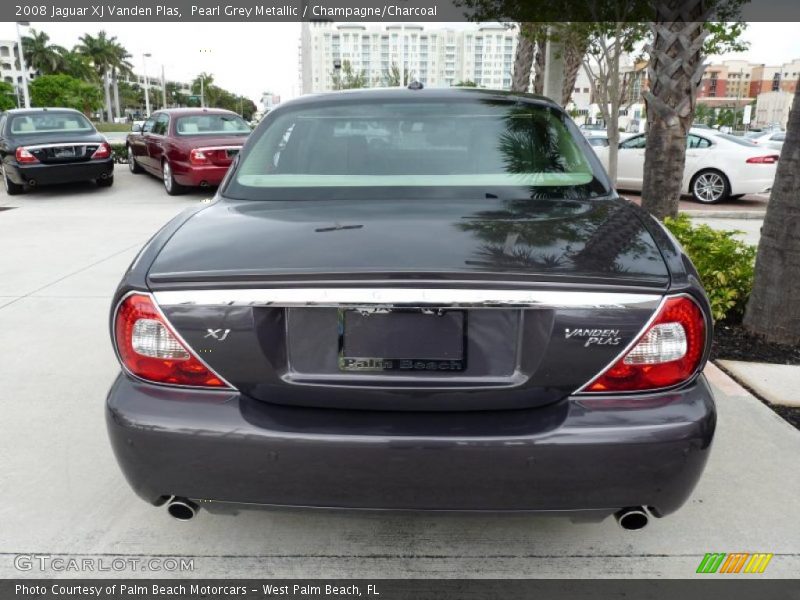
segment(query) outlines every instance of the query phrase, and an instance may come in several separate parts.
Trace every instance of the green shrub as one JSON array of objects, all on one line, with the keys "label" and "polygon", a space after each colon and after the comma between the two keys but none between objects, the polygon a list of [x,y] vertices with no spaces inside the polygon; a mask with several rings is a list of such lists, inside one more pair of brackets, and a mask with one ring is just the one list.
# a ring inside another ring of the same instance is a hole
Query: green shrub
[{"label": "green shrub", "polygon": [[111,143],[112,155],[116,163],[126,163],[128,159],[128,154],[127,145],[124,143]]},{"label": "green shrub", "polygon": [[664,222],[667,227],[679,241],[696,267],[710,300],[714,319],[718,321],[740,322],[743,316],[753,283],[756,248],[735,238],[738,231],[720,231],[705,225],[693,225],[690,218],[684,214],[676,218],[666,218]]}]

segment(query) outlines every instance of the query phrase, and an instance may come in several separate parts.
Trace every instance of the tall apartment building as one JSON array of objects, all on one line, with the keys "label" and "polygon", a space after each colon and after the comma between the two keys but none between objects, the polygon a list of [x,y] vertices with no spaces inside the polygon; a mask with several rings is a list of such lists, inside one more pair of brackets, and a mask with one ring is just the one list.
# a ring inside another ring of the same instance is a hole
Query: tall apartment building
[{"label": "tall apartment building", "polygon": [[729,60],[716,64],[712,64],[707,67],[702,80],[699,94],[699,98],[712,99],[717,98],[727,100],[741,99],[747,104],[762,93],[783,91],[792,93],[796,90],[797,81],[800,76],[800,59],[796,59],[790,62],[775,66],[769,66],[762,64],[755,64],[739,60]]},{"label": "tall apartment building", "polygon": [[370,87],[386,86],[386,74],[395,66],[404,68],[410,80],[416,79],[428,87],[448,87],[463,81],[472,81],[483,88],[510,89],[517,40],[515,31],[499,25],[486,25],[467,30],[429,29],[419,24],[409,25],[369,26],[357,24],[335,24],[331,22],[304,22],[301,26],[301,34],[299,51],[300,73],[299,87],[303,94],[330,91],[334,86],[333,74],[336,65],[349,61],[355,73],[363,72]]},{"label": "tall apartment building", "polygon": [[[18,66],[18,49],[16,41],[4,40],[0,40],[0,77],[3,81],[13,85],[18,96],[18,100],[21,104],[22,93],[21,89],[22,83],[22,72]],[[29,68],[28,71],[28,80],[31,81],[36,77],[36,72]]]}]

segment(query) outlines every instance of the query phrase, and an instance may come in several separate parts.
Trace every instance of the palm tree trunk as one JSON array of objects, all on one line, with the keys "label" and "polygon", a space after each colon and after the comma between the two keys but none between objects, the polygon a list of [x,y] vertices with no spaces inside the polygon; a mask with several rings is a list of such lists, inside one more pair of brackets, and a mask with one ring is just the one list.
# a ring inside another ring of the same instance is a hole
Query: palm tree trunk
[{"label": "palm tree trunk", "polygon": [[652,24],[654,39],[649,49],[650,59],[648,70],[650,90],[643,93],[647,109],[648,136],[645,157],[642,197],[642,206],[658,218],[677,215],[685,165],[687,136],[695,111],[698,87],[704,70],[703,42],[708,34],[703,22],[707,11],[704,0],[668,0],[657,5],[657,21]]},{"label": "palm tree trunk", "polygon": [[566,107],[571,101],[576,80],[588,47],[588,41],[586,37],[579,40],[568,40],[564,45],[564,80],[562,90],[561,106]]},{"label": "palm tree trunk", "polygon": [[530,23],[521,23],[518,35],[518,42],[515,57],[511,91],[518,92],[527,92],[530,85],[531,73],[534,55],[534,44],[532,36],[533,25]]},{"label": "palm tree trunk", "polygon": [[800,204],[797,199],[800,186],[800,81],[798,81],[777,172],[762,228],[756,261],[754,285],[746,310],[744,324],[749,331],[760,335],[771,342],[795,345],[800,344],[800,283]]},{"label": "palm tree trunk", "polygon": [[109,75],[108,71],[104,71],[104,83],[105,105],[107,112],[106,122],[113,122],[113,114],[112,110],[110,88]]},{"label": "palm tree trunk", "polygon": [[542,95],[544,90],[544,78],[547,44],[546,28],[540,26],[536,39],[536,51],[533,68],[534,74],[533,93]]},{"label": "palm tree trunk", "polygon": [[116,69],[112,69],[112,77],[113,93],[114,101],[115,113],[117,117],[121,117],[120,103],[119,96],[119,81],[118,73]]}]

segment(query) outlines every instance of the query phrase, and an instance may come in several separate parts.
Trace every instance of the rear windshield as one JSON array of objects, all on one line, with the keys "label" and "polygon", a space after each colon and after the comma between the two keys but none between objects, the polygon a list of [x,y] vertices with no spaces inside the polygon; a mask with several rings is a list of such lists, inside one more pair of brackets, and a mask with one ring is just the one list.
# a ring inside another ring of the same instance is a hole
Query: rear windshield
[{"label": "rear windshield", "polygon": [[470,99],[466,101],[439,101],[330,103],[284,110],[270,118],[266,129],[261,129],[224,193],[229,197],[245,199],[322,199],[336,197],[358,198],[411,195],[415,197],[445,197],[469,195],[507,197],[592,197],[608,193],[600,167],[581,150],[586,143],[577,129],[560,111],[534,104]]},{"label": "rear windshield", "polygon": [[10,133],[18,134],[69,133],[85,133],[94,131],[92,124],[83,115],[76,113],[61,113],[49,111],[40,113],[12,116],[10,120]]},{"label": "rear windshield", "polygon": [[251,131],[249,126],[242,118],[237,115],[213,114],[208,114],[204,115],[184,116],[176,119],[176,131],[178,135],[183,135],[187,136],[194,135],[226,135],[247,134]]}]

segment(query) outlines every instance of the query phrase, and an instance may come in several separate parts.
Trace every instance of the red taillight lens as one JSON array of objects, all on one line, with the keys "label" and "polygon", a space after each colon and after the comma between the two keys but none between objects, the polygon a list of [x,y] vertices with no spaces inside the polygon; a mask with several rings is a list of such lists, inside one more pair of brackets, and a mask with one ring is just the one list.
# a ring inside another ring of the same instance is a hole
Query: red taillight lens
[{"label": "red taillight lens", "polygon": [[15,154],[16,161],[19,163],[32,163],[39,162],[37,158],[26,148],[22,147],[17,147]]},{"label": "red taillight lens", "polygon": [[96,149],[91,158],[94,159],[102,159],[107,158],[111,156],[111,148],[109,144],[104,142]]},{"label": "red taillight lens", "polygon": [[688,296],[669,297],[664,301],[656,317],[628,352],[586,386],[584,392],[613,392],[642,391],[669,387],[689,379],[695,372],[702,358],[706,341],[706,324],[704,316],[698,305]]},{"label": "red taillight lens", "polygon": [[222,379],[207,367],[180,341],[147,294],[131,294],[119,305],[115,317],[115,337],[118,354],[125,367],[133,374],[143,379],[160,383],[189,386],[217,388],[229,387]]},{"label": "red taillight lens", "polygon": [[754,157],[747,159],[746,164],[773,164],[777,163],[779,159],[779,155],[768,155],[764,156]]},{"label": "red taillight lens", "polygon": [[189,156],[190,163],[194,165],[205,165],[210,164],[210,160],[202,150],[198,149],[191,149]]}]

